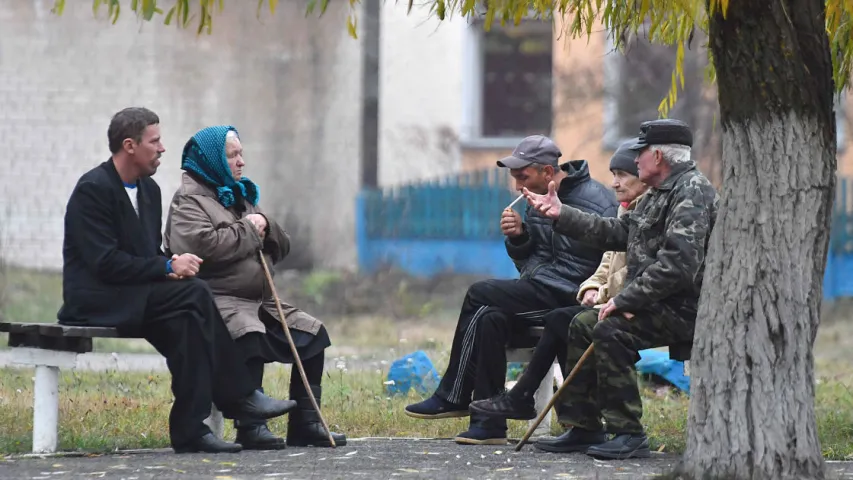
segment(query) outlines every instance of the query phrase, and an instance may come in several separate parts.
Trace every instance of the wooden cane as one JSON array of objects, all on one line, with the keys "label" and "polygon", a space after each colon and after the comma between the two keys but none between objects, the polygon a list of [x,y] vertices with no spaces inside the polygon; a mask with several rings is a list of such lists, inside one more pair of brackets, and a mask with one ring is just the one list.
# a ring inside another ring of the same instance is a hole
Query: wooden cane
[{"label": "wooden cane", "polygon": [[564,390],[577,373],[588,356],[592,354],[594,345],[591,343],[556,392],[551,398],[545,408],[540,412],[533,425],[530,426],[521,440],[515,447],[515,451],[520,451],[521,449],[544,418],[556,402]]},{"label": "wooden cane", "polygon": [[285,320],[285,316],[269,269],[262,251],[259,254],[260,258],[268,284],[272,292],[277,310],[292,353],[294,357],[294,361],[313,407],[317,413],[326,432],[332,447],[336,447],[336,445],[328,425],[323,417],[312,391],[306,376],[305,372],[288,327]]}]

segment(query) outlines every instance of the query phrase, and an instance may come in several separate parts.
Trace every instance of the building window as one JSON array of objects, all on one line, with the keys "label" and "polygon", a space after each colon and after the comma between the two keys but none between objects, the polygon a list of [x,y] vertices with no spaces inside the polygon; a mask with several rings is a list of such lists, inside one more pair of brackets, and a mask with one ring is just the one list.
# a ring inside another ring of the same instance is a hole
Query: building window
[{"label": "building window", "polygon": [[[609,32],[605,44],[604,88],[605,118],[603,147],[608,150],[614,150],[624,141],[638,134],[640,124],[644,121],[657,119],[659,102],[666,97],[671,87],[672,72],[675,65],[676,47],[664,45],[652,44],[646,39],[646,32],[642,30],[627,41],[624,54],[615,50],[612,36]],[[700,39],[695,38],[690,49],[685,49],[683,70],[684,76],[684,89],[679,85],[678,100],[667,116],[684,121],[696,129],[699,125],[699,117],[707,108],[702,108],[703,96],[703,69],[707,62],[706,52],[699,49]]]},{"label": "building window", "polygon": [[468,87],[464,97],[468,103],[465,109],[466,114],[462,134],[463,142],[499,147],[514,146],[522,137],[538,133],[550,135],[552,122],[552,80],[553,30],[551,21],[525,20],[518,26],[501,27],[498,22],[486,33],[482,21],[475,21],[467,25],[465,81]]}]

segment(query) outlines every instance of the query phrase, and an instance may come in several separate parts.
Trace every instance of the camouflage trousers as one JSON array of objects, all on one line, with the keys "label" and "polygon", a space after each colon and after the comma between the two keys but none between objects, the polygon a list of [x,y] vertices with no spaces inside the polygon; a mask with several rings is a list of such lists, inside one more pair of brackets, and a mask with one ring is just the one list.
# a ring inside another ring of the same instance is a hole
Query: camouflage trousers
[{"label": "camouflage trousers", "polygon": [[590,345],[594,344],[593,354],[589,356],[562,394],[560,401],[565,407],[560,415],[560,422],[594,431],[602,430],[602,417],[606,423],[606,431],[610,433],[643,433],[641,419],[643,411],[634,364],[640,359],[639,350],[664,346],[677,342],[688,341],[692,338],[695,322],[668,315],[654,316],[650,314],[636,315],[629,320],[618,314],[612,315],[598,322],[598,310],[589,309],[577,314],[570,325],[567,357],[566,376]]}]

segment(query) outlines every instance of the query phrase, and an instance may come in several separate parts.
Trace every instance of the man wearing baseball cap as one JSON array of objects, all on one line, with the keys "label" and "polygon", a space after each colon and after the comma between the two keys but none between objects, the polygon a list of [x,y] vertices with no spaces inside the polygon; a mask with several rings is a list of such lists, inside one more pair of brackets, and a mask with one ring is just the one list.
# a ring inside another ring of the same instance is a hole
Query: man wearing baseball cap
[{"label": "man wearing baseball cap", "polygon": [[[507,251],[520,273],[520,279],[492,279],[474,283],[468,290],[461,309],[447,369],[436,392],[426,400],[406,407],[406,414],[415,418],[434,419],[471,416],[470,428],[456,437],[456,442],[462,444],[506,444],[506,420],[468,412],[471,400],[490,398],[503,390],[506,373],[505,348],[514,333],[533,325],[542,325],[544,315],[557,308],[577,304],[578,286],[595,272],[604,252],[603,246],[578,242],[564,236],[554,234],[551,220],[528,207],[525,221],[509,207],[502,214],[501,225]],[[590,177],[587,162],[583,160],[570,161],[560,165],[558,161],[562,154],[552,140],[542,135],[534,135],[523,139],[509,156],[498,161],[497,166],[509,169],[520,192],[523,188],[543,194],[547,192],[549,183],[559,184],[558,195],[562,202],[595,216],[616,217],[618,206],[615,195],[603,185]]]},{"label": "man wearing baseball cap", "polygon": [[[649,443],[641,422],[643,408],[638,388],[634,363],[639,360],[639,350],[670,345],[670,356],[677,360],[689,360],[709,238],[716,219],[717,205],[716,191],[691,158],[692,133],[686,123],[676,120],[656,120],[642,123],[637,143],[631,148],[639,152],[636,161],[639,179],[651,187],[633,212],[617,219],[601,218],[587,214],[561,201],[551,185],[547,194],[524,191],[531,207],[554,221],[555,232],[581,241],[605,246],[608,250],[625,251],[628,274],[622,290],[603,305],[597,317],[575,318],[569,331],[568,364],[574,366],[590,345],[594,345],[593,354],[582,366],[561,400],[573,406],[560,420],[574,427],[560,439],[560,451],[583,451],[592,456],[607,459],[621,459],[650,456]],[[606,440],[602,418],[612,439]],[[673,346],[687,347],[685,352],[677,352]],[[597,396],[583,393],[597,388]]]}]

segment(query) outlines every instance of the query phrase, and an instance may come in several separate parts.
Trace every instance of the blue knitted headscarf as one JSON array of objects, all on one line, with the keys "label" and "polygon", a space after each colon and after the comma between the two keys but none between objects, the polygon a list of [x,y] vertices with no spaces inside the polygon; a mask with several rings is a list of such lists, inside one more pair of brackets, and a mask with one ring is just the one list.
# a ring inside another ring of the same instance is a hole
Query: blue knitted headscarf
[{"label": "blue knitted headscarf", "polygon": [[198,176],[202,180],[216,189],[219,202],[226,208],[234,206],[240,196],[253,205],[257,205],[259,198],[259,187],[245,176],[239,181],[234,180],[227,162],[225,143],[228,131],[233,131],[240,137],[235,127],[228,125],[219,125],[205,128],[196,133],[185,145],[182,156],[181,168]]}]

